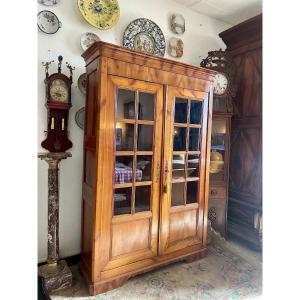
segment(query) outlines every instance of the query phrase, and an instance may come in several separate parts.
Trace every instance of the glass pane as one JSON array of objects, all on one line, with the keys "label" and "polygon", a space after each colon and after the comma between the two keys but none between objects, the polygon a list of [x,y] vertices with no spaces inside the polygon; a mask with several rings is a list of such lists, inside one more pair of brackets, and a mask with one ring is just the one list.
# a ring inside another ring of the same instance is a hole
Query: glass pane
[{"label": "glass pane", "polygon": [[187,123],[187,107],[188,103],[186,99],[178,98],[176,98],[175,103],[175,113],[174,122],[177,123]]},{"label": "glass pane", "polygon": [[118,156],[117,158],[116,156],[115,167],[115,183],[118,184],[127,183],[132,182],[133,178],[132,165],[133,167],[133,158],[130,156]]},{"label": "glass pane", "polygon": [[143,92],[139,92],[139,114],[138,119],[141,120],[154,120],[154,94],[145,93]]},{"label": "glass pane", "polygon": [[137,150],[140,151],[152,151],[153,130],[153,126],[151,125],[138,125],[138,145]]},{"label": "glass pane", "polygon": [[152,156],[137,156],[137,162],[136,177],[136,181],[151,181],[152,179]]},{"label": "glass pane", "polygon": [[117,122],[116,127],[116,150],[119,151],[133,151],[134,143],[134,125],[132,124],[128,124]]},{"label": "glass pane", "polygon": [[199,181],[190,181],[192,182],[187,182],[187,204],[191,203],[195,203],[198,202],[198,191]]},{"label": "glass pane", "polygon": [[176,151],[185,151],[186,149],[186,128],[180,127],[174,127],[174,133],[173,150]]},{"label": "glass pane", "polygon": [[199,124],[201,123],[202,111],[202,102],[198,101],[195,101],[191,100],[190,111],[190,123],[193,124]]},{"label": "glass pane", "polygon": [[227,112],[227,109],[226,98],[218,98],[214,96],[213,103],[214,101],[213,107],[213,111],[216,112]]},{"label": "glass pane", "polygon": [[188,155],[188,177],[199,177],[199,169],[200,159],[200,155]]},{"label": "glass pane", "polygon": [[151,186],[138,186],[134,189],[136,190],[135,197],[135,212],[148,211],[150,210],[150,204],[151,190]]},{"label": "glass pane", "polygon": [[172,167],[172,178],[175,179],[181,178],[185,178],[185,156],[184,154],[182,155],[175,155],[173,156]]},{"label": "glass pane", "polygon": [[114,198],[114,215],[129,214],[131,213],[131,204],[132,188],[130,187],[126,188],[115,189]]},{"label": "glass pane", "polygon": [[214,119],[212,123],[212,129],[211,148],[213,150],[224,151],[225,149],[225,145],[226,125],[226,121],[224,120],[216,120]]},{"label": "glass pane", "polygon": [[189,151],[198,151],[199,149],[199,137],[200,129],[198,128],[189,128]]},{"label": "glass pane", "polygon": [[171,204],[171,206],[175,206],[184,205],[184,200],[185,188],[185,184],[184,182],[182,183],[173,183],[172,186]]},{"label": "glass pane", "polygon": [[224,151],[218,151],[212,150],[210,154],[210,173],[215,175],[212,178],[215,180],[224,180]]},{"label": "glass pane", "polygon": [[118,91],[117,102],[117,114],[118,118],[135,119],[135,92],[130,90],[119,89]]}]

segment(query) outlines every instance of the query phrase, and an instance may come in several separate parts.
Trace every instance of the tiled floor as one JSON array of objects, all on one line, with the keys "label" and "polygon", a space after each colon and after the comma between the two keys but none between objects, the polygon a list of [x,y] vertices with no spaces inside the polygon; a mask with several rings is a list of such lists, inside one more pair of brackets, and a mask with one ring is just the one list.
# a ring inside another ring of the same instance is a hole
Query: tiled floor
[{"label": "tiled floor", "polygon": [[157,270],[131,278],[122,287],[100,295],[89,297],[84,283],[77,266],[73,267],[74,278],[73,286],[67,290],[61,291],[51,296],[51,300],[64,300],[68,299],[85,300],[100,300],[104,299],[125,300],[147,300],[153,299],[160,300],[183,300],[206,299],[220,299],[224,300],[235,299],[243,300],[250,299],[260,299],[262,282],[262,261],[261,253],[249,250],[248,248],[235,242],[227,242],[214,238],[208,249],[208,256],[201,260],[191,263],[181,262],[175,263]]}]

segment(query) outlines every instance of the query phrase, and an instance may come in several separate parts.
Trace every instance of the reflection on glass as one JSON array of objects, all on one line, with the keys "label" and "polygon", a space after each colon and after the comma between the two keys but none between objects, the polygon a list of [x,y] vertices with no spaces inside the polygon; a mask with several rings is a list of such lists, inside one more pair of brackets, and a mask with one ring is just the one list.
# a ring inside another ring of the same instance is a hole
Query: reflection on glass
[{"label": "reflection on glass", "polygon": [[151,181],[152,179],[151,172],[152,174],[152,156],[137,156],[137,167],[136,173],[137,173],[136,177],[136,181]]},{"label": "reflection on glass", "polygon": [[137,186],[135,189],[135,212],[148,211],[150,210],[150,203],[151,191],[151,187],[150,185],[148,186]]},{"label": "reflection on glass", "polygon": [[116,150],[119,151],[133,151],[134,143],[134,125],[132,124],[128,124],[117,122],[116,127]]},{"label": "reflection on glass", "polygon": [[129,188],[125,188],[115,189],[114,198],[114,215],[129,214],[131,213],[131,203],[132,189],[130,186]]},{"label": "reflection on glass", "polygon": [[151,125],[138,125],[138,141],[137,150],[140,151],[152,151],[153,132],[153,126]]},{"label": "reflection on glass", "polygon": [[185,187],[185,183],[183,182],[181,183],[173,183],[172,186],[171,202],[171,206],[175,206],[184,205],[184,201]]},{"label": "reflection on glass", "polygon": [[196,203],[198,199],[198,190],[199,182],[197,181],[189,181],[191,182],[187,182],[187,199],[186,203],[188,204],[192,203]]},{"label": "reflection on glass", "polygon": [[151,94],[143,92],[139,92],[139,114],[138,119],[141,120],[154,120],[154,94]]},{"label": "reflection on glass", "polygon": [[212,125],[212,132],[211,145],[211,149],[214,150],[224,151],[225,149],[225,142],[226,126],[226,122],[223,120],[215,120],[214,118]]},{"label": "reflection on glass", "polygon": [[133,178],[133,173],[132,169],[133,165],[133,160],[132,156],[118,156],[116,157],[115,166],[115,183],[117,184],[121,184],[125,183],[132,182]]},{"label": "reflection on glass", "polygon": [[117,105],[117,114],[118,118],[134,119],[135,117],[135,92],[131,90],[119,89],[118,88]]},{"label": "reflection on glass", "polygon": [[188,177],[199,177],[199,169],[200,159],[200,155],[188,155]]},{"label": "reflection on glass", "polygon": [[173,148],[174,151],[185,151],[186,149],[186,128],[180,127],[174,127]]},{"label": "reflection on glass", "polygon": [[172,165],[172,178],[174,179],[185,178],[185,156],[184,154],[182,155],[175,155],[173,156]]},{"label": "reflection on glass", "polygon": [[219,98],[214,96],[213,103],[214,101],[213,107],[213,111],[216,112],[227,112],[227,110],[226,97],[224,98]]},{"label": "reflection on glass", "polygon": [[190,128],[189,135],[189,151],[198,151],[199,149],[199,137],[200,129],[198,128]]},{"label": "reflection on glass", "polygon": [[186,99],[178,98],[176,98],[175,103],[175,113],[174,122],[177,123],[187,123],[187,107],[188,103]]},{"label": "reflection on glass", "polygon": [[202,102],[193,100],[191,100],[190,109],[190,123],[193,124],[199,124],[201,123],[202,109]]}]

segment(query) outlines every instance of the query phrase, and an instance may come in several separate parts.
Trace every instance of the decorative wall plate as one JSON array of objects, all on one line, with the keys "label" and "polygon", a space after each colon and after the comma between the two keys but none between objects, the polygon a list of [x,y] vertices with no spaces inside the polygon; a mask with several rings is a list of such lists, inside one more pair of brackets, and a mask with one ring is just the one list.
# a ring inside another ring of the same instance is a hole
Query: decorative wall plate
[{"label": "decorative wall plate", "polygon": [[81,46],[84,51],[88,49],[90,46],[96,42],[101,40],[96,34],[89,32],[82,34],[80,40]]},{"label": "decorative wall plate", "polygon": [[129,24],[126,29],[123,36],[123,46],[136,50],[146,52],[160,56],[164,57],[165,51],[165,46],[166,48],[165,39],[162,31],[157,24],[150,20],[145,18],[140,18],[136,19]]},{"label": "decorative wall plate", "polygon": [[52,6],[57,4],[61,1],[59,0],[38,0],[38,3],[48,6]]},{"label": "decorative wall plate", "polygon": [[77,111],[75,117],[75,121],[79,128],[84,129],[85,119],[85,107],[83,107]]},{"label": "decorative wall plate", "polygon": [[183,49],[184,45],[183,41],[179,38],[176,38],[174,37],[169,40],[169,53],[172,57],[176,57],[177,58],[182,57],[183,53]]},{"label": "decorative wall plate", "polygon": [[84,94],[86,94],[86,73],[84,73],[80,75],[78,79],[78,82],[77,82],[79,90]]},{"label": "decorative wall plate", "polygon": [[183,16],[179,14],[173,14],[171,17],[171,29],[173,33],[180,34],[180,35],[184,33],[185,31],[185,20]]},{"label": "decorative wall plate", "polygon": [[119,5],[117,0],[78,0],[78,7],[82,15],[87,22],[91,25],[97,28],[102,30],[106,30],[111,28],[118,22],[120,12]]},{"label": "decorative wall plate", "polygon": [[52,12],[47,10],[43,10],[38,13],[38,26],[41,31],[47,34],[53,34],[57,32],[62,25],[57,16]]}]

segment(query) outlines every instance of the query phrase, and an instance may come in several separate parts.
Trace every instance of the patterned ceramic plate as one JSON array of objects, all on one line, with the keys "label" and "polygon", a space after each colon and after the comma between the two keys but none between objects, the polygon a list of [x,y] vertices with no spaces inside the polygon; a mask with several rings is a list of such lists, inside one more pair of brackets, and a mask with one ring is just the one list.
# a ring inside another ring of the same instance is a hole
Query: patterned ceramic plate
[{"label": "patterned ceramic plate", "polygon": [[180,35],[184,33],[185,31],[185,20],[183,16],[179,14],[175,14],[171,16],[171,28],[172,32]]},{"label": "patterned ceramic plate", "polygon": [[59,0],[38,0],[38,3],[48,6],[52,6],[57,4],[61,1]]},{"label": "patterned ceramic plate", "polygon": [[173,57],[178,57],[176,58],[182,57],[183,53],[183,50],[184,44],[182,40],[178,38],[172,37],[169,41],[169,54]]},{"label": "patterned ceramic plate", "polygon": [[53,34],[57,32],[62,25],[57,16],[52,12],[47,10],[43,10],[38,13],[38,26],[41,31],[47,34]]},{"label": "patterned ceramic plate", "polygon": [[140,51],[146,52],[160,56],[164,57],[165,51],[165,46],[166,48],[165,39],[162,30],[152,21],[148,19],[144,18],[140,18],[131,22],[126,29],[123,36],[123,46]]},{"label": "patterned ceramic plate", "polygon": [[79,90],[84,94],[86,94],[86,73],[84,73],[80,75],[78,79],[78,82],[77,82]]},{"label": "patterned ceramic plate", "polygon": [[89,32],[82,34],[80,40],[81,46],[84,51],[88,49],[91,45],[98,41],[100,41],[100,39],[96,34]]},{"label": "patterned ceramic plate", "polygon": [[81,13],[85,20],[91,25],[97,28],[102,30],[106,30],[111,28],[118,22],[120,12],[119,5],[117,0],[78,0],[78,6]]},{"label": "patterned ceramic plate", "polygon": [[85,107],[83,107],[77,111],[75,117],[76,124],[77,124],[79,128],[84,129],[85,117]]}]

